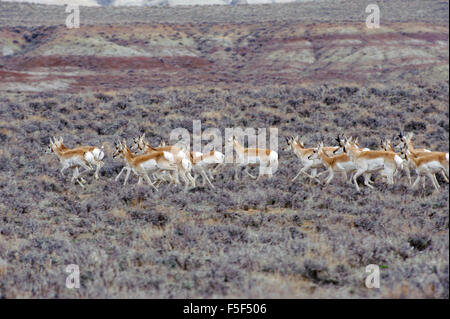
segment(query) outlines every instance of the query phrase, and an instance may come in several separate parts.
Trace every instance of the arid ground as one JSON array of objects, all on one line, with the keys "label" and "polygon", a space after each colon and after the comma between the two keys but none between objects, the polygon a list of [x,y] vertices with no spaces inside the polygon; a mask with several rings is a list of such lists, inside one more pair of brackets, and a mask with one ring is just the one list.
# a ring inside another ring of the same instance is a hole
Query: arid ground
[{"label": "arid ground", "polygon": [[[337,175],[328,187],[303,178],[291,183],[300,166],[292,153],[283,151],[285,136],[298,135],[311,147],[321,141],[334,146],[336,133],[358,136],[362,146],[377,149],[381,139],[392,138],[400,132],[415,132],[415,146],[449,152],[448,1],[393,1],[378,1],[381,12],[380,29],[366,29],[366,1],[324,1],[279,5],[214,7],[140,8],[80,8],[81,29],[66,29],[64,7],[0,3],[0,203],[0,297],[9,298],[439,298],[449,298],[449,187],[439,175],[440,191],[434,191],[428,179],[425,188],[411,189],[404,174],[397,177],[395,185],[387,185],[374,174],[374,191],[362,185],[361,193]],[[280,165],[273,179],[234,181],[232,166],[226,165],[213,182],[217,189],[198,187],[185,192],[182,186],[162,185],[157,193],[147,185],[138,186],[134,175],[126,187],[113,180],[124,164],[111,156],[118,137],[129,140],[143,131],[154,146],[167,139],[172,129],[182,127],[192,132],[192,120],[201,120],[202,128],[253,127],[278,127]],[[85,190],[70,182],[69,172],[63,179],[57,157],[44,152],[51,136],[63,136],[68,147],[86,144],[104,146],[106,157],[98,182],[90,174]],[[66,289],[66,265],[78,264],[82,276],[80,289]],[[366,265],[377,264],[381,269],[380,290],[365,287]]]}]

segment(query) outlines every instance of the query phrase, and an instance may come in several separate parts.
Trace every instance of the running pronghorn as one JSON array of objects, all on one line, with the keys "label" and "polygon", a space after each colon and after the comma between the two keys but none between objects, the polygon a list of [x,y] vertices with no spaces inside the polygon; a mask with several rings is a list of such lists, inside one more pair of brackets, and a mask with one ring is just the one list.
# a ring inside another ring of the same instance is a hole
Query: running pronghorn
[{"label": "running pronghorn", "polygon": [[[93,169],[92,165],[97,166],[94,176],[98,180],[98,174],[100,169],[104,164],[102,160],[104,156],[104,152],[100,148],[93,146],[82,146],[71,149],[66,147],[63,143],[63,138],[56,139],[54,136],[52,141],[51,137],[48,149],[49,152],[54,152],[58,157],[62,165],[60,172],[64,177],[64,171],[68,168],[74,168],[74,170],[71,182],[75,180],[79,183],[80,186],[84,187],[85,186],[81,183],[86,181],[81,177],[81,175]],[[84,168],[85,171],[79,172],[80,167]]]},{"label": "running pronghorn", "polygon": [[441,172],[448,184],[448,180],[445,176],[449,174],[449,153],[439,152],[424,152],[419,156],[417,156],[404,150],[401,151],[401,156],[407,160],[409,159],[414,166],[417,174],[418,175],[412,187],[415,188],[420,181],[421,178],[423,178],[423,185],[425,185],[425,176],[428,176],[437,191],[440,187],[436,178],[435,173]]},{"label": "running pronghorn", "polygon": [[[414,169],[415,169],[415,165],[413,164],[411,160],[411,156],[418,157],[420,157],[426,155],[434,154],[438,154],[442,155],[447,153],[439,152],[432,152],[431,150],[422,148],[420,149],[415,148],[412,142],[413,133],[411,132],[406,136],[404,136],[401,132],[399,135],[400,142],[399,146],[408,156],[406,161],[407,165],[404,165]],[[443,177],[446,182],[449,183],[449,181],[444,171],[441,171]]]},{"label": "running pronghorn", "polygon": [[371,173],[383,171],[387,179],[388,184],[394,184],[393,177],[397,169],[401,168],[402,162],[403,162],[400,156],[392,152],[384,151],[362,151],[349,140],[346,137],[343,142],[338,136],[338,140],[344,152],[349,155],[350,159],[353,161],[357,168],[357,170],[353,177],[353,178],[357,191],[360,190],[356,179],[362,174],[365,178],[364,184],[370,188],[374,188],[369,182]]},{"label": "running pronghorn", "polygon": [[[255,148],[244,148],[238,141],[234,135],[227,140],[228,143],[232,143],[237,156],[237,161],[235,169],[235,179],[239,179],[238,173],[238,169],[243,166],[245,166],[245,173],[254,179],[258,180],[263,174],[267,173],[270,179],[273,175],[274,171],[278,165],[278,153],[274,151],[269,149]],[[249,173],[248,170],[252,166],[259,166],[259,173],[257,177],[254,176]]]},{"label": "running pronghorn", "polygon": [[[199,152],[190,152],[190,160],[193,166],[193,170],[198,173],[203,177],[203,186],[207,182],[213,189],[214,187],[209,179],[214,179],[210,170],[218,165],[223,164],[225,158],[224,154],[218,151],[213,150],[213,151],[204,154]],[[198,177],[194,176],[194,180]]]},{"label": "running pronghorn", "polygon": [[[395,154],[400,155],[400,153],[396,152],[395,149],[392,144],[390,139],[386,139],[383,143],[383,140],[380,140],[380,146],[381,150],[397,153]],[[403,160],[402,167],[401,167],[406,173],[408,180],[408,181],[411,186],[411,178],[410,169],[411,165],[408,160]]]},{"label": "running pronghorn", "polygon": [[174,179],[175,183],[179,183],[178,174],[182,177],[187,189],[189,183],[195,185],[194,179],[190,173],[192,169],[192,165],[187,154],[187,151],[180,148],[176,146],[164,146],[153,148],[150,144],[145,141],[145,132],[144,134],[133,139],[134,144],[137,148],[145,153],[151,153],[157,151],[164,151],[169,152],[173,155],[175,163],[177,166],[177,170],[174,171]]},{"label": "running pronghorn", "polygon": [[[335,173],[342,173],[347,181],[347,177],[349,173],[355,172],[357,167],[356,166],[347,154],[343,153],[331,157],[325,152],[322,141],[318,146],[318,148],[313,150],[313,154],[308,157],[308,159],[312,160],[316,159],[320,159],[327,168],[329,173],[328,177],[325,184],[329,184],[333,178]],[[349,181],[351,184],[351,179]]]},{"label": "running pronghorn", "polygon": [[172,171],[176,170],[176,165],[175,165],[173,156],[170,152],[162,151],[156,151],[151,153],[139,155],[133,154],[127,146],[124,138],[123,142],[118,141],[116,144],[116,151],[113,155],[114,158],[120,154],[126,161],[129,168],[124,184],[125,185],[129,175],[131,169],[135,174],[139,176],[138,184],[141,184],[143,177],[151,187],[152,186],[156,191],[157,189],[153,183],[148,176],[148,172],[152,172],[160,170],[165,170]]},{"label": "running pronghorn", "polygon": [[[310,178],[310,183],[312,179],[314,179],[319,182],[320,182],[317,178],[327,171],[317,174],[317,168],[323,167],[324,165],[320,159],[308,159],[314,152],[314,148],[305,148],[303,141],[299,140],[298,136],[294,137],[286,137],[287,146],[282,150],[287,151],[291,150],[298,158],[302,166],[303,166],[297,174],[292,180],[293,182],[297,179],[300,174],[304,174]],[[330,155],[340,147],[323,147],[323,151]],[[307,172],[310,168],[312,175],[309,175]]]}]

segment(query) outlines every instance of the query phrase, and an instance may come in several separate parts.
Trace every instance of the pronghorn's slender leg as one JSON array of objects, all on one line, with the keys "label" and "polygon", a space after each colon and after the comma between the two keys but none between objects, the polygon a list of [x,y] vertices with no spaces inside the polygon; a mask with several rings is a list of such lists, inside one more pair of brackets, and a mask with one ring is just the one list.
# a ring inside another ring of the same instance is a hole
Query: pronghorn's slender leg
[{"label": "pronghorn's slender leg", "polygon": [[320,177],[321,175],[326,173],[327,171],[326,170],[314,176],[316,177]]},{"label": "pronghorn's slender leg", "polygon": [[306,172],[311,166],[312,165],[306,165],[308,166],[304,166],[300,171],[300,173],[302,173],[309,177],[310,179],[309,183],[310,181],[311,183],[311,179],[315,179],[319,184],[320,182],[320,180],[315,176],[317,171],[318,170],[314,169],[312,171],[313,175],[311,175]]},{"label": "pronghorn's slender leg", "polygon": [[248,172],[249,166],[246,166],[246,168],[244,170],[245,173],[249,176],[254,179],[256,179],[258,178],[252,175]]},{"label": "pronghorn's slender leg", "polygon": [[[300,170],[296,176],[291,180],[292,182],[296,180],[294,179],[297,179],[300,174],[303,174],[309,177],[310,178],[315,178],[315,177],[310,175],[305,171],[308,170],[311,166],[312,165],[308,165],[306,166],[305,166],[301,169]],[[318,181],[317,178],[316,180]]]},{"label": "pronghorn's slender leg", "polygon": [[368,174],[363,174],[364,178],[364,184],[370,188],[373,189],[375,188],[370,184],[370,176],[372,175]]},{"label": "pronghorn's slender leg", "polygon": [[234,179],[236,180],[240,180],[239,174],[240,176],[240,170],[242,170],[242,165],[236,165],[235,168],[235,172]]},{"label": "pronghorn's slender leg", "polygon": [[190,181],[195,188],[195,180],[190,173],[191,172],[186,172],[186,175],[187,177]]},{"label": "pronghorn's slender leg", "polygon": [[418,174],[416,179],[412,186],[410,187],[414,189],[420,181],[421,177],[422,176]]},{"label": "pronghorn's slender leg", "polygon": [[439,189],[440,187],[439,182],[438,182],[435,174],[431,174],[433,175],[433,178],[435,183],[438,187]]},{"label": "pronghorn's slender leg", "polygon": [[75,167],[73,171],[73,175],[71,181],[72,183],[77,177],[78,179],[79,172],[78,167]]},{"label": "pronghorn's slender leg", "polygon": [[329,172],[328,179],[327,177],[326,184],[329,184],[333,178],[334,177],[334,173],[332,168],[330,166]]},{"label": "pronghorn's slender leg", "polygon": [[201,169],[200,174],[202,174],[204,181],[206,180],[206,181],[211,187],[212,188],[214,189],[215,188],[213,184],[212,184],[204,170],[202,170]]},{"label": "pronghorn's slender leg", "polygon": [[405,168],[405,170],[408,180],[410,186],[412,182],[411,177],[410,171],[408,166],[406,163]]},{"label": "pronghorn's slender leg", "polygon": [[64,163],[62,168],[61,168],[60,172],[63,177],[65,177],[64,172],[69,166],[68,164]]},{"label": "pronghorn's slender leg", "polygon": [[99,179],[99,174],[98,176],[99,171],[101,168],[102,166],[103,168],[104,164],[102,161],[96,161],[96,170],[94,174],[95,179]]},{"label": "pronghorn's slender leg", "polygon": [[77,180],[78,184],[83,188],[84,188],[84,186],[78,178]]},{"label": "pronghorn's slender leg", "polygon": [[116,177],[115,180],[115,181],[119,181],[118,180],[123,172],[123,171],[127,170],[127,168],[125,165]]},{"label": "pronghorn's slender leg", "polygon": [[442,175],[446,183],[449,183],[449,179],[447,177],[444,169],[441,170],[441,175]]},{"label": "pronghorn's slender leg", "polygon": [[[358,192],[360,191],[360,189],[357,182],[357,178],[365,172],[365,170],[363,169],[358,169],[356,173],[354,174],[353,179],[355,185]],[[366,178],[365,180],[365,184],[368,185],[368,183],[366,183]]]},{"label": "pronghorn's slender leg", "polygon": [[123,185],[125,186],[126,185],[131,172],[131,169],[127,169],[127,171]]},{"label": "pronghorn's slender leg", "polygon": [[158,190],[152,182],[149,177],[147,173],[145,172],[144,171],[143,175],[149,185],[153,187],[157,192]]},{"label": "pronghorn's slender leg", "polygon": [[348,176],[346,170],[344,170],[346,169],[342,170],[342,172],[344,176],[344,180],[347,181]]},{"label": "pronghorn's slender leg", "polygon": [[297,179],[299,175],[301,175],[303,173],[302,170],[300,170],[295,177],[291,180],[292,182],[296,180],[294,179]]},{"label": "pronghorn's slender leg", "polygon": [[[427,175],[430,179],[433,185],[436,190],[439,190],[440,187],[438,183],[437,182],[435,175],[431,173],[427,173]],[[424,179],[425,181],[425,176]]]}]

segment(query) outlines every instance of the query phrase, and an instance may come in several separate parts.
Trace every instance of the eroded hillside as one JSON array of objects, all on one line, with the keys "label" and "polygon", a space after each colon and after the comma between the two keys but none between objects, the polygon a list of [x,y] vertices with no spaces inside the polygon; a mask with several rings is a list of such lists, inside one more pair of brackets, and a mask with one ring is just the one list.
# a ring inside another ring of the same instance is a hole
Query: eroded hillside
[{"label": "eroded hillside", "polygon": [[284,85],[334,84],[347,83],[353,85],[368,83],[392,84],[400,79],[408,83],[438,83],[448,79],[448,27],[426,23],[407,23],[392,23],[376,30],[370,30],[360,23],[335,24],[331,23],[299,24],[270,23],[252,24],[222,24],[180,25],[145,24],[84,26],[79,29],[68,29],[62,26],[43,27],[4,27],[0,29],[0,44],[4,55],[0,60],[0,89],[19,91],[56,91],[103,90],[195,85],[239,86],[243,84],[256,86],[273,84]]}]

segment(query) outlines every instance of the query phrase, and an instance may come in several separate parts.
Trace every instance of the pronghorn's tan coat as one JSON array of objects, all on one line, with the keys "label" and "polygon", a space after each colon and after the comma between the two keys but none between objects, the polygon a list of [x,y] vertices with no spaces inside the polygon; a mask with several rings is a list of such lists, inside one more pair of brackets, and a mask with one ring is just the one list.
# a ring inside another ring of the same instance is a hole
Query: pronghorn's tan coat
[{"label": "pronghorn's tan coat", "polygon": [[428,176],[437,191],[440,187],[436,178],[435,173],[441,172],[448,184],[448,180],[445,176],[449,174],[449,154],[442,152],[426,152],[419,156],[416,156],[412,154],[408,155],[406,152],[402,151],[402,155],[407,159],[409,159],[414,166],[416,171],[418,175],[412,187],[415,188],[419,182],[421,178],[425,179],[425,176]]},{"label": "pronghorn's tan coat", "polygon": [[[343,173],[345,177],[345,180],[347,180],[347,174],[352,172],[356,170],[356,167],[348,155],[344,153],[333,156],[329,156],[324,149],[322,141],[318,147],[318,148],[314,150],[314,154],[308,157],[311,159],[319,158],[323,162],[327,168],[329,173],[328,177],[325,184],[329,184],[333,178],[335,172]],[[329,148],[331,152],[332,148]]]},{"label": "pronghorn's tan coat", "polygon": [[[244,148],[238,141],[235,136],[234,136],[227,141],[230,143],[232,143],[237,156],[237,165],[235,168],[235,179],[239,179],[238,172],[238,168],[241,166],[245,166],[244,172],[251,177],[258,180],[264,173],[268,171],[269,178],[273,177],[273,170],[277,167],[278,163],[278,153],[274,151],[269,149],[253,148]],[[259,173],[257,177],[254,176],[249,173],[248,170],[252,166],[259,166]]]}]

